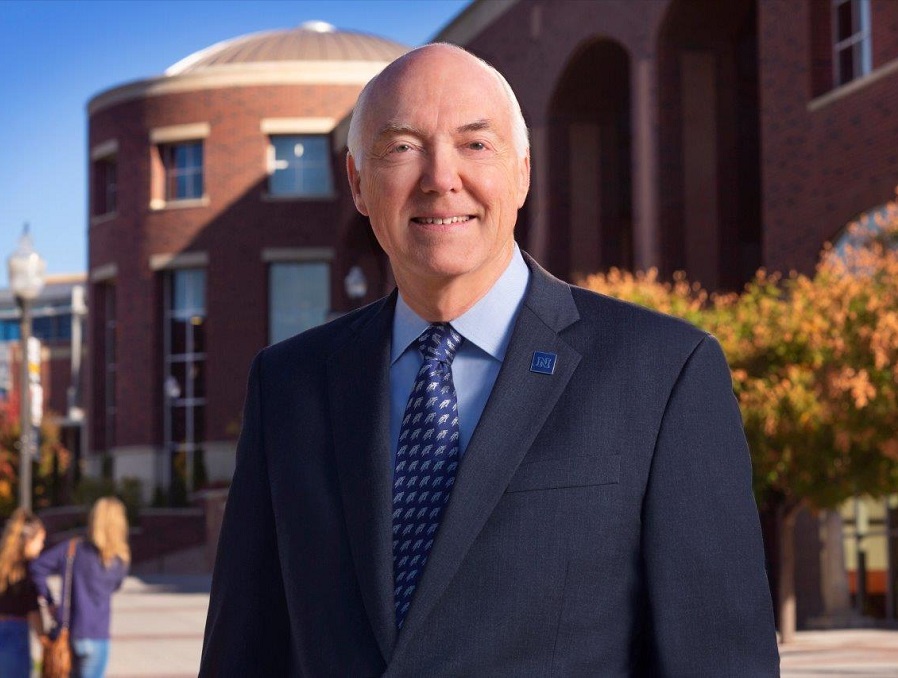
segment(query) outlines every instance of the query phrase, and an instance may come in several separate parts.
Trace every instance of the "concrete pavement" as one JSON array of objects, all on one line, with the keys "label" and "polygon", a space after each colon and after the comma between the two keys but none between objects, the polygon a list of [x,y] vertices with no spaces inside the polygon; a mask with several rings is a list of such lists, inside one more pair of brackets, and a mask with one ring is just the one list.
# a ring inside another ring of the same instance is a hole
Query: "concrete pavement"
[{"label": "concrete pavement", "polygon": [[[120,591],[113,596],[112,637],[108,678],[193,678],[197,675],[210,583],[210,575],[176,575],[151,574],[128,577]],[[850,630],[798,632],[796,643],[781,647],[782,678],[898,678],[898,631],[854,629]]]},{"label": "concrete pavement", "polygon": [[210,575],[145,575],[139,578],[128,577],[119,592],[113,596],[110,659],[107,678],[195,678],[198,670],[211,579]]},{"label": "concrete pavement", "polygon": [[827,631],[805,631],[799,632],[795,643],[780,647],[782,674],[783,678],[873,678],[898,677],[898,630],[851,629]]}]

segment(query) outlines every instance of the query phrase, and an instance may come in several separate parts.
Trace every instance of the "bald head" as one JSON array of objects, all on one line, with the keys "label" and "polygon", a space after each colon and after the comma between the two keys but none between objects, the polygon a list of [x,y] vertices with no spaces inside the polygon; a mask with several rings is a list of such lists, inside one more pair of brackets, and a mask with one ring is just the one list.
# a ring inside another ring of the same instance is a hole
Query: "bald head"
[{"label": "bald head", "polygon": [[[352,114],[347,141],[348,151],[359,168],[364,163],[365,145],[376,131],[367,128],[369,124],[367,113],[372,104],[382,97],[391,95],[395,90],[397,82],[414,70],[427,67],[439,61],[440,68],[474,68],[486,74],[506,103],[512,130],[512,139],[517,155],[522,158],[529,154],[529,141],[527,129],[519,103],[507,80],[491,65],[460,47],[446,43],[434,43],[414,49],[392,62],[380,73],[367,83],[360,94]],[[435,73],[433,77],[439,77],[439,73]]]}]

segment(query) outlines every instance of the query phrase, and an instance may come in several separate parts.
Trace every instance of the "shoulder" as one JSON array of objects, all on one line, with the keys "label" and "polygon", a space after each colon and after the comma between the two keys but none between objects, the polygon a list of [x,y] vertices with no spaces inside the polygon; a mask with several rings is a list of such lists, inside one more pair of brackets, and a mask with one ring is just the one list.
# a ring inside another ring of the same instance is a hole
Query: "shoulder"
[{"label": "shoulder", "polygon": [[691,351],[709,335],[703,330],[682,319],[678,318],[628,302],[610,297],[576,286],[570,286],[571,292],[583,322],[589,326],[605,333],[617,333],[643,344],[652,345],[662,343],[672,348]]},{"label": "shoulder", "polygon": [[49,561],[64,560],[69,546],[69,539],[66,539],[44,550],[36,560],[40,561],[43,560]]},{"label": "shoulder", "polygon": [[525,303],[545,324],[557,330],[578,349],[588,352],[621,348],[625,354],[652,353],[659,352],[669,358],[683,354],[688,355],[708,337],[707,333],[683,320],[576,286],[556,278],[525,253],[525,260],[530,268],[532,275]]}]

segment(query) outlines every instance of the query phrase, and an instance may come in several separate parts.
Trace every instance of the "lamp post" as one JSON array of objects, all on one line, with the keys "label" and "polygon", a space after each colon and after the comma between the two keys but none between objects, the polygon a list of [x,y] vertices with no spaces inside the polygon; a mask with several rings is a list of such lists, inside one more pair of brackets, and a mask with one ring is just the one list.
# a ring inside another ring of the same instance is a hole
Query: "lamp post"
[{"label": "lamp post", "polygon": [[26,222],[17,249],[8,257],[8,268],[10,288],[15,297],[20,310],[21,322],[20,339],[21,343],[20,416],[21,427],[19,465],[19,506],[31,510],[32,460],[34,456],[35,436],[32,426],[28,345],[31,334],[31,304],[43,289],[46,263],[34,249]]},{"label": "lamp post", "polygon": [[358,306],[360,302],[365,296],[367,292],[367,281],[361,266],[355,265],[349,271],[344,280],[344,285],[345,291],[352,303],[354,308]]}]

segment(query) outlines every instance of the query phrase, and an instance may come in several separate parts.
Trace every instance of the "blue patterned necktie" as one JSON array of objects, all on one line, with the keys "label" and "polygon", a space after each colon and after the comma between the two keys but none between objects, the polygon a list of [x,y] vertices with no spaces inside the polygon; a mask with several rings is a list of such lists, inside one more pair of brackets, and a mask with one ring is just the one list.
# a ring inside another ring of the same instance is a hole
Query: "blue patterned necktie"
[{"label": "blue patterned necktie", "polygon": [[459,431],[456,393],[452,378],[451,363],[463,339],[448,323],[430,325],[415,341],[424,359],[411,391],[400,430],[394,475],[392,526],[393,530],[394,594],[397,628],[401,629],[418,581],[425,565],[454,483],[459,456]]}]

